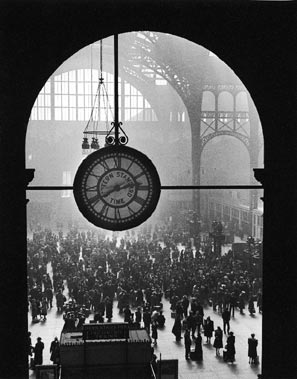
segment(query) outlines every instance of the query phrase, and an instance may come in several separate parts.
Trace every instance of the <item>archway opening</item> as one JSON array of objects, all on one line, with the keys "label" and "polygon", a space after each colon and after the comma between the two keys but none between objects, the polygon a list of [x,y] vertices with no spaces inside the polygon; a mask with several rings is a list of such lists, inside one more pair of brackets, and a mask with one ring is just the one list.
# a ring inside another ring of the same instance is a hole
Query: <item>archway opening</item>
[{"label": "archway opening", "polygon": [[[69,261],[75,260],[74,274],[80,270],[82,259],[87,267],[98,272],[98,265],[103,266],[101,280],[110,264],[112,272],[117,278],[123,279],[121,270],[118,266],[112,267],[112,260],[121,261],[119,249],[125,250],[131,241],[143,242],[147,260],[151,263],[150,270],[154,273],[154,263],[164,255],[169,275],[162,285],[155,283],[166,292],[171,289],[171,282],[178,283],[179,289],[178,295],[194,296],[194,282],[209,280],[208,270],[217,269],[220,261],[228,264],[228,271],[218,279],[223,288],[229,288],[234,284],[237,290],[243,290],[250,272],[255,280],[253,288],[249,289],[245,299],[246,305],[251,296],[255,297],[261,286],[261,271],[257,265],[256,248],[247,237],[262,239],[258,199],[261,195],[248,189],[249,184],[253,184],[251,172],[257,161],[262,142],[260,122],[250,106],[252,101],[247,90],[233,72],[219,58],[202,47],[175,36],[152,32],[136,32],[120,35],[120,111],[124,128],[130,139],[130,144],[150,157],[159,171],[162,185],[167,186],[244,185],[247,189],[224,194],[222,189],[217,188],[207,193],[204,189],[163,191],[160,203],[153,217],[140,228],[121,235],[95,230],[85,221],[76,208],[71,191],[62,187],[70,186],[81,158],[81,142],[84,128],[91,112],[98,74],[98,43],[87,46],[65,62],[49,79],[39,95],[33,108],[27,135],[27,165],[36,168],[35,180],[31,184],[46,187],[53,185],[61,187],[59,191],[42,190],[29,192],[28,217],[28,235],[42,244],[54,235],[59,237],[58,253],[67,255]],[[112,38],[103,41],[107,52],[104,62],[106,83],[110,84],[109,92],[112,106]],[[226,242],[218,249],[213,221],[222,224]],[[175,263],[178,271],[183,258],[190,275],[181,281],[176,278]],[[215,301],[209,293],[201,295],[206,308]],[[234,243],[243,243],[246,254],[239,250],[230,254],[229,250],[235,249]],[[74,286],[69,278],[67,285],[68,294],[72,295]],[[29,264],[33,264],[34,251],[29,249]],[[260,338],[261,329],[259,323],[254,325]],[[72,244],[71,252],[67,251],[66,242]],[[144,273],[144,285],[148,285],[148,276]],[[103,243],[108,252],[102,254]],[[116,250],[115,258],[112,257],[112,250]],[[147,251],[150,243],[153,250]],[[208,267],[201,268],[207,262]]]}]

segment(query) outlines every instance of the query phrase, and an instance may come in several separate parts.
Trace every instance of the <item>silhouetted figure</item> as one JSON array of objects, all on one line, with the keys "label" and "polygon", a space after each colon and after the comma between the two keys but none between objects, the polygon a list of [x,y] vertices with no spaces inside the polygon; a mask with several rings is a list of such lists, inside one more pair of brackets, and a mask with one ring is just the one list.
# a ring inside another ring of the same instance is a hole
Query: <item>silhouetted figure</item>
[{"label": "silhouetted figure", "polygon": [[37,343],[35,344],[34,351],[34,365],[42,365],[43,361],[43,355],[44,343],[42,342],[40,337],[37,338]]},{"label": "silhouetted figure", "polygon": [[190,330],[188,329],[186,329],[184,335],[185,354],[185,358],[187,361],[190,357],[188,356],[190,355],[191,343],[192,343],[190,335]]},{"label": "silhouetted figure", "polygon": [[[207,341],[205,342],[210,343],[211,341],[211,339],[213,335],[214,327],[214,323],[210,318],[210,316],[208,316],[204,323],[204,327],[203,325],[204,330],[204,334],[207,339]],[[199,331],[198,332],[199,334]]]},{"label": "silhouetted figure", "polygon": [[143,313],[143,318],[144,326],[150,336],[150,328],[151,320],[151,316],[150,312],[146,309]]},{"label": "silhouetted figure", "polygon": [[152,338],[154,341],[154,345],[158,344],[157,343],[158,335],[157,327],[157,324],[154,320],[152,323]]},{"label": "silhouetted figure", "polygon": [[60,345],[57,337],[55,337],[55,338],[51,343],[50,348],[50,352],[51,354],[50,359],[53,363],[54,364],[59,364],[60,362]]},{"label": "silhouetted figure", "polygon": [[94,321],[100,323],[104,323],[104,318],[102,314],[100,313],[102,312],[99,312],[95,314],[94,317]]},{"label": "silhouetted figure", "polygon": [[259,290],[257,296],[257,306],[259,309],[259,313],[262,313],[262,294],[261,290]]},{"label": "silhouetted figure", "polygon": [[163,328],[165,323],[165,318],[163,314],[163,311],[160,311],[158,316],[157,319],[157,323],[160,328]]},{"label": "silhouetted figure", "polygon": [[202,338],[199,332],[198,333],[197,338],[195,340],[195,348],[194,352],[191,353],[191,359],[197,361],[201,361],[203,358],[202,342]]},{"label": "silhouetted figure", "polygon": [[180,341],[181,339],[181,332],[182,328],[181,321],[180,317],[176,314],[176,316],[174,324],[172,329],[172,333],[175,335],[176,339],[176,341]]},{"label": "silhouetted figure", "polygon": [[224,335],[225,333],[226,335],[226,325],[227,327],[227,332],[229,335],[230,325],[230,312],[226,307],[222,314],[223,324]]},{"label": "silhouetted figure", "polygon": [[227,340],[226,351],[224,355],[224,359],[225,361],[229,361],[233,363],[235,359],[235,352],[236,354],[235,347],[235,337],[233,333],[234,332],[230,332],[228,338],[227,336]]},{"label": "silhouetted figure", "polygon": [[216,330],[215,331],[215,338],[213,346],[215,347],[216,351],[216,356],[220,356],[220,348],[224,347],[223,346],[223,333],[222,329],[218,326]]},{"label": "silhouetted figure", "polygon": [[141,307],[139,306],[136,311],[135,314],[135,321],[138,327],[140,327],[142,319],[142,316]]},{"label": "silhouetted figure", "polygon": [[130,309],[128,305],[127,305],[124,310],[124,322],[132,323],[131,322],[131,316],[132,314]]},{"label": "silhouetted figure", "polygon": [[252,337],[248,338],[248,353],[249,361],[250,365],[252,362],[253,364],[257,363],[257,349],[258,341],[255,337],[255,334],[251,334],[251,336]]},{"label": "silhouetted figure", "polygon": [[231,314],[233,318],[234,317],[236,304],[237,304],[237,300],[234,292],[232,292],[230,297],[230,301],[229,306],[230,316]]},{"label": "silhouetted figure", "polygon": [[240,314],[243,314],[243,310],[245,309],[245,293],[246,292],[242,291],[239,296],[239,305],[238,305],[240,310]]},{"label": "silhouetted figure", "polygon": [[197,320],[192,311],[191,310],[187,318],[186,319],[187,327],[188,327],[192,334],[192,338],[196,337],[195,336],[195,333],[197,325]]},{"label": "silhouetted figure", "polygon": [[255,313],[255,311],[254,302],[252,297],[250,297],[248,304],[248,309],[251,316]]}]

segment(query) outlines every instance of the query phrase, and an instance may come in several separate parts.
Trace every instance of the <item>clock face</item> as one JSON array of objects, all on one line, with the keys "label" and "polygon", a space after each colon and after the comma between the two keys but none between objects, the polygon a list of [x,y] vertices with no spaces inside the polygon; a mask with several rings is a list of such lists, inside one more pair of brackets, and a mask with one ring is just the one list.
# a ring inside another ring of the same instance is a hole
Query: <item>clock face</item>
[{"label": "clock face", "polygon": [[76,174],[73,186],[74,196],[79,209],[86,218],[95,225],[108,230],[125,230],[139,225],[147,219],[153,212],[158,202],[160,194],[160,180],[156,169],[152,162],[143,154],[136,150],[126,146],[109,146],[98,150],[88,156],[81,164]]}]

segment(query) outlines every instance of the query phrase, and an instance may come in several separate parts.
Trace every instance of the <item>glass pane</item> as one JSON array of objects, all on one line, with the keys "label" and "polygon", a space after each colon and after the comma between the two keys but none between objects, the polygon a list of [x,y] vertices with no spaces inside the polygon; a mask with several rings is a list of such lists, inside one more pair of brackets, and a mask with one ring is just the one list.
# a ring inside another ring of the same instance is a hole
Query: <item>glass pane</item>
[{"label": "glass pane", "polygon": [[51,104],[51,99],[50,95],[45,95],[45,104],[46,106],[50,106]]},{"label": "glass pane", "polygon": [[84,113],[84,109],[78,109],[78,121],[83,121],[85,120]]},{"label": "glass pane", "polygon": [[69,83],[69,93],[71,94],[75,94],[76,92],[76,84],[74,83]]},{"label": "glass pane", "polygon": [[77,84],[78,88],[78,94],[84,94],[84,83],[79,83]]},{"label": "glass pane", "polygon": [[68,109],[62,108],[62,118],[64,121],[68,121],[69,119],[69,113]]},{"label": "glass pane", "polygon": [[76,109],[70,108],[70,119],[71,121],[75,121],[76,119]]},{"label": "glass pane", "polygon": [[237,94],[236,99],[236,111],[248,111],[248,100],[246,92],[241,92]]},{"label": "glass pane", "polygon": [[78,107],[83,107],[84,105],[84,96],[78,96]]},{"label": "glass pane", "polygon": [[55,95],[55,106],[56,106],[60,107],[62,104],[62,96],[60,95]]},{"label": "glass pane", "polygon": [[76,105],[76,96],[69,96],[69,106],[71,107],[75,107]]},{"label": "glass pane", "polygon": [[45,115],[45,119],[47,120],[51,120],[51,110],[48,108],[46,108],[45,111],[46,112]]},{"label": "glass pane", "polygon": [[76,79],[76,74],[75,70],[73,70],[69,72],[69,81],[75,81]]},{"label": "glass pane", "polygon": [[44,109],[45,108],[39,108],[38,111],[38,119],[41,120],[45,120]]},{"label": "glass pane", "polygon": [[62,81],[67,82],[68,82],[68,78],[69,74],[68,72],[64,72],[63,74],[62,72]]},{"label": "glass pane", "polygon": [[91,83],[85,83],[85,93],[87,94],[91,94]]},{"label": "glass pane", "polygon": [[62,106],[65,107],[63,108],[68,107],[69,102],[68,99],[69,101],[68,95],[62,95]]},{"label": "glass pane", "polygon": [[55,93],[57,94],[61,93],[61,87],[62,89],[61,85],[61,82],[56,82],[55,80]]},{"label": "glass pane", "polygon": [[138,96],[138,103],[137,104],[138,108],[142,109],[143,107],[143,97],[142,96]]},{"label": "glass pane", "polygon": [[69,93],[68,90],[68,82],[62,82],[62,93],[64,94],[68,94]]},{"label": "glass pane", "polygon": [[128,108],[130,107],[130,97],[127,97],[126,95],[125,100],[125,107]]},{"label": "glass pane", "polygon": [[204,91],[203,93],[202,104],[202,110],[205,111],[214,111],[215,109],[215,96],[212,92],[208,91]]},{"label": "glass pane", "polygon": [[87,81],[91,81],[91,70],[87,69],[84,70],[85,74],[84,80]]},{"label": "glass pane", "polygon": [[222,91],[219,95],[218,98],[218,110],[221,111],[233,111],[234,102],[233,97],[231,93],[226,91]]},{"label": "glass pane", "polygon": [[61,115],[61,108],[55,108],[55,120],[60,121],[62,116]]}]

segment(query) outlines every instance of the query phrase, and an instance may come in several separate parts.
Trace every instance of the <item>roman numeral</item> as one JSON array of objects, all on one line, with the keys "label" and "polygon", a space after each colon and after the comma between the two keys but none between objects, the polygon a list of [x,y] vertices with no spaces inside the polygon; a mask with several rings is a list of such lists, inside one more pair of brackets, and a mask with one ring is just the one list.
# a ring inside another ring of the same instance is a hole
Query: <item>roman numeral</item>
[{"label": "roman numeral", "polygon": [[106,217],[107,217],[108,211],[109,210],[109,206],[105,204],[104,204],[101,210],[101,214]]},{"label": "roman numeral", "polygon": [[112,158],[114,159],[114,168],[119,169],[121,168],[121,157],[116,157]]},{"label": "roman numeral", "polygon": [[88,201],[92,204],[93,208],[96,204],[97,205],[98,202],[101,201],[101,196],[98,194],[94,196],[88,199]]},{"label": "roman numeral", "polygon": [[134,176],[134,179],[137,179],[142,176],[146,174],[142,171],[142,172]]},{"label": "roman numeral", "polygon": [[97,175],[92,172],[88,175],[93,176],[97,179],[101,178],[100,177],[100,175]]},{"label": "roman numeral", "polygon": [[119,208],[114,208],[115,213],[114,214],[115,219],[120,219],[121,218]]},{"label": "roman numeral", "polygon": [[95,186],[86,187],[86,191],[96,192],[97,190],[97,185],[93,185]]},{"label": "roman numeral", "polygon": [[110,169],[106,161],[100,161],[100,165],[104,168],[105,171],[111,170]]},{"label": "roman numeral", "polygon": [[128,205],[128,210],[130,215],[134,215],[135,213]]},{"label": "roman numeral", "polygon": [[141,205],[143,205],[145,203],[145,199],[142,198],[138,196],[137,195],[134,199],[134,201]]},{"label": "roman numeral", "polygon": [[147,185],[139,185],[138,187],[137,185],[137,190],[143,191],[141,190],[145,191],[148,191],[149,190],[149,186]]},{"label": "roman numeral", "polygon": [[129,171],[134,162],[134,161],[133,159],[127,169],[127,171]]}]

